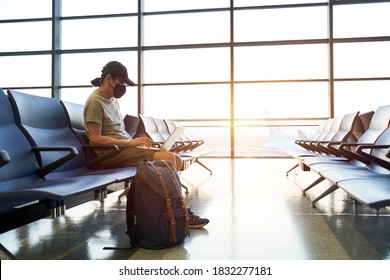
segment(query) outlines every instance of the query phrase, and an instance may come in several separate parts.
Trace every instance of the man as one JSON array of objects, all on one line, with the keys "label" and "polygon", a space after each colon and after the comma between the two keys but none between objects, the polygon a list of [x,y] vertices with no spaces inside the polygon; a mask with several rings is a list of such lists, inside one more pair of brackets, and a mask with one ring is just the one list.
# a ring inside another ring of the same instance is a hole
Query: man
[{"label": "man", "polygon": [[[105,168],[112,168],[136,166],[141,160],[168,160],[175,166],[177,171],[181,169],[183,162],[180,156],[168,151],[157,151],[152,149],[148,149],[152,143],[148,137],[141,137],[133,139],[130,136],[123,128],[123,120],[117,99],[121,98],[126,93],[126,86],[135,86],[135,83],[129,79],[126,67],[118,61],[112,61],[103,66],[101,77],[95,79],[91,81],[92,85],[97,86],[86,102],[84,110],[84,120],[87,134],[90,144],[95,145],[116,145],[120,148],[120,152],[102,161],[101,166]],[[201,218],[190,211],[190,227],[195,228],[200,228],[208,224],[209,220]],[[110,151],[97,150],[96,155],[100,156]]]}]

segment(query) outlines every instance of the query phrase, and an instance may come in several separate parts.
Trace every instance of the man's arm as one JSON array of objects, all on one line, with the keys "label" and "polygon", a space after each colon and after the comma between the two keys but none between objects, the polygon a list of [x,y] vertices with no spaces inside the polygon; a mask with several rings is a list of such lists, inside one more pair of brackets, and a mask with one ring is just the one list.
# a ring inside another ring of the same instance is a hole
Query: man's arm
[{"label": "man's arm", "polygon": [[87,122],[87,127],[89,135],[89,140],[91,145],[117,145],[118,147],[139,146],[143,146],[150,147],[152,143],[151,139],[150,139],[146,137],[142,137],[134,139],[117,139],[107,136],[102,135],[101,130],[101,125],[96,123],[91,122]]}]

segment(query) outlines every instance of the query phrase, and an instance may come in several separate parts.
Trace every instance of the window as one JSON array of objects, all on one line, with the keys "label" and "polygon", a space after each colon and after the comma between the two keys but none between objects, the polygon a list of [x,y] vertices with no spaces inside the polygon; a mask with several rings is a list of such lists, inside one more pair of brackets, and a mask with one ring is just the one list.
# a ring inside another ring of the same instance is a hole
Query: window
[{"label": "window", "polygon": [[145,87],[144,93],[145,99],[145,114],[159,118],[182,119],[230,119],[230,89],[229,85],[190,85],[188,86],[153,86]]},{"label": "window", "polygon": [[133,47],[137,46],[138,31],[137,30],[137,17],[119,17],[121,18],[97,19],[67,20],[62,21],[62,48],[65,49],[101,48],[118,47]]},{"label": "window", "polygon": [[145,37],[144,42],[146,46],[162,45],[185,44],[230,42],[230,29],[229,24],[230,16],[228,12],[206,12],[208,13],[177,14],[145,16]]},{"label": "window", "polygon": [[259,41],[282,40],[313,39],[317,39],[326,38],[327,34],[327,7],[307,7],[305,8],[268,9],[242,10],[236,11],[234,16],[235,24],[235,41],[240,42]]},{"label": "window", "polygon": [[0,87],[4,88],[23,87],[43,87],[51,85],[51,55],[27,55],[25,56],[8,56],[0,57],[0,71],[1,83]]},{"label": "window", "polygon": [[90,85],[90,81],[96,77],[100,77],[102,68],[110,61],[115,60],[119,61],[125,65],[128,71],[128,75],[132,81],[137,82],[137,52],[107,52],[105,53],[93,53],[71,54],[66,54],[62,55],[61,84],[67,86],[86,85]]},{"label": "window", "polygon": [[[307,132],[316,125],[320,119],[329,117],[329,112],[339,115],[359,110],[364,111],[374,110],[381,105],[390,103],[388,91],[390,84],[390,58],[389,51],[390,1],[333,1],[334,41],[328,39],[328,15],[329,1],[325,0],[151,0],[136,1],[120,0],[105,1],[101,0],[15,0],[2,2],[0,13],[0,35],[3,43],[0,47],[0,75],[2,88],[16,88],[31,94],[50,96],[53,85],[56,98],[58,85],[62,99],[83,104],[92,91],[91,80],[100,76],[103,65],[112,60],[118,60],[128,68],[130,78],[141,85],[127,88],[127,93],[120,100],[122,114],[144,113],[154,117],[178,119],[189,128],[194,137],[205,139],[217,152],[211,156],[230,156],[232,150],[238,156],[279,156],[281,152],[269,147],[280,142],[275,135],[292,139],[300,132]],[[52,3],[61,4],[60,27],[54,34],[61,44],[53,53],[52,46]],[[333,43],[333,64],[329,56],[329,43]],[[59,84],[52,84],[54,77],[60,76]],[[234,147],[230,142],[234,130]],[[330,79],[329,73],[334,73],[334,81]],[[143,24],[138,27],[139,15]],[[230,33],[232,26],[234,31],[234,39]],[[231,23],[231,11],[235,17]]]},{"label": "window", "polygon": [[328,86],[326,82],[314,82],[310,83],[270,83],[248,84],[239,84],[235,86],[235,118],[240,119],[275,118],[310,118],[327,117],[328,102],[327,98]]},{"label": "window", "polygon": [[335,82],[335,115],[340,115],[350,113],[358,110],[363,113],[370,111],[375,111],[377,107],[390,104],[390,81],[350,81],[346,82],[345,81],[341,82]]},{"label": "window", "polygon": [[[51,50],[51,46],[52,42],[51,37],[51,21],[45,21],[43,22],[30,22],[8,23],[0,24],[0,33],[1,37],[0,52],[30,51],[45,50]],[[38,41],[37,36],[40,36]]]},{"label": "window", "polygon": [[215,8],[226,8],[230,6],[230,0],[212,0],[214,1],[206,0],[163,0],[165,1],[157,0],[148,0],[144,2],[145,7],[145,12],[167,11],[180,10],[200,9]]},{"label": "window", "polygon": [[334,38],[343,38],[375,36],[389,36],[390,16],[389,18],[390,10],[390,3],[376,3],[372,4],[348,5],[336,5],[334,8]]},{"label": "window", "polygon": [[327,57],[327,46],[323,44],[307,45],[268,46],[250,47],[239,47],[235,49],[235,79],[239,81],[258,80],[270,80],[293,79],[319,79],[327,78],[327,70],[328,66]]},{"label": "window", "polygon": [[315,3],[326,3],[329,1],[327,0],[293,0],[295,1],[287,0],[235,0],[235,3],[234,3],[236,7],[247,6],[252,6],[269,5],[273,5],[292,4],[296,4]]},{"label": "window", "polygon": [[341,78],[386,77],[390,77],[390,42],[364,42],[362,43],[339,43],[334,45],[334,68],[335,78]]},{"label": "window", "polygon": [[52,16],[52,0],[33,0],[35,1],[27,0],[13,0],[11,1],[2,1],[1,5],[0,14],[0,19],[4,20],[7,19],[13,19],[34,18],[43,18]]},{"label": "window", "polygon": [[225,81],[229,81],[230,75],[230,65],[229,58],[230,52],[229,48],[207,48],[203,49],[186,49],[146,51],[144,55],[145,69],[144,67],[145,75],[144,83],[165,83],[196,82]]},{"label": "window", "polygon": [[[94,15],[114,14],[127,13],[137,13],[138,7],[138,1],[132,0],[133,1],[125,0],[111,0],[108,2],[105,0],[62,0],[62,16],[71,16]],[[35,0],[33,1],[35,4]]]}]

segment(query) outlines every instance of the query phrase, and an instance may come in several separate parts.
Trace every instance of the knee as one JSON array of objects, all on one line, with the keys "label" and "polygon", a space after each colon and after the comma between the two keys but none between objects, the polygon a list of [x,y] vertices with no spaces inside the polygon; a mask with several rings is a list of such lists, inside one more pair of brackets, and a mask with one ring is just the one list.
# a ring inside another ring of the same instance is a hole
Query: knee
[{"label": "knee", "polygon": [[173,154],[175,161],[175,166],[178,171],[180,171],[183,165],[183,161],[181,157],[179,155],[175,154]]},{"label": "knee", "polygon": [[167,151],[165,152],[158,152],[154,154],[153,160],[169,160],[175,167],[177,171],[181,170],[183,163],[183,162],[180,156],[171,152]]}]

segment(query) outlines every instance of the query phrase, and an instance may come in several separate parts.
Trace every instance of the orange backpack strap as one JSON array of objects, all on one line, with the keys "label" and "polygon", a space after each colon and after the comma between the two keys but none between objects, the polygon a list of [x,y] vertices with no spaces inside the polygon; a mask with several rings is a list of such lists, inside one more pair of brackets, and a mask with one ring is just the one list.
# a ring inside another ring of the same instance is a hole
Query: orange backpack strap
[{"label": "orange backpack strap", "polygon": [[170,194],[165,181],[161,173],[156,167],[153,162],[149,161],[147,163],[154,171],[159,178],[161,185],[163,189],[166,203],[166,208],[170,221],[170,240],[174,242],[178,241],[177,240],[176,231],[176,225],[175,218],[170,197]]},{"label": "orange backpack strap", "polygon": [[187,209],[185,206],[184,202],[184,198],[181,194],[179,190],[181,189],[181,184],[178,178],[177,174],[173,168],[165,161],[163,161],[164,165],[168,168],[173,179],[176,184],[176,188],[178,192],[180,199],[180,205],[182,212],[185,217],[186,220],[185,225],[185,231],[188,235],[189,233],[189,214]]}]

